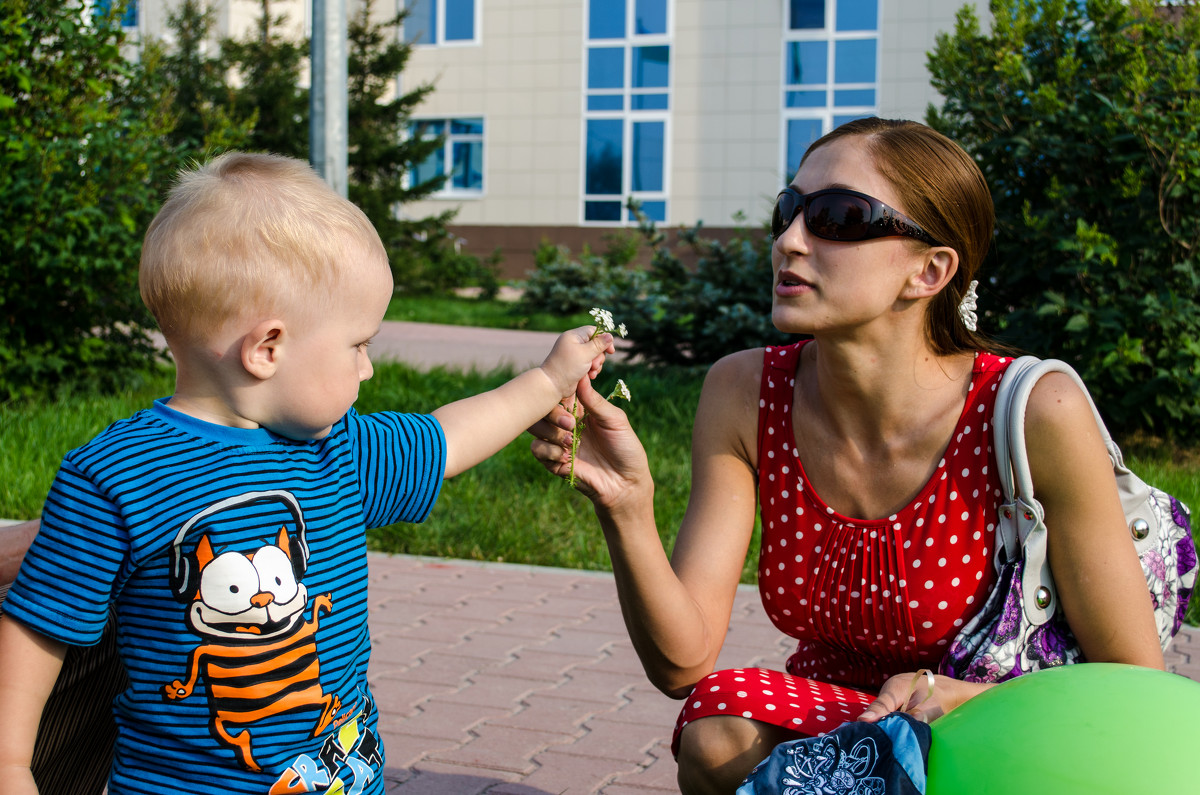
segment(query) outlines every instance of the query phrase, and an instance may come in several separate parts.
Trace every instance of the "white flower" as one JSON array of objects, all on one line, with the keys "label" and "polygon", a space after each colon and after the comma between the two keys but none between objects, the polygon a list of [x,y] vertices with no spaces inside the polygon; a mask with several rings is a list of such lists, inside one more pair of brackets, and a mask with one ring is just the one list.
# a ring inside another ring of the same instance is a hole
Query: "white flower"
[{"label": "white flower", "polygon": [[617,329],[619,335],[623,338],[627,336],[627,329],[625,324],[620,324]]},{"label": "white flower", "polygon": [[597,332],[611,332],[615,329],[613,317],[610,311],[599,308],[592,308],[589,313],[595,320],[597,327]]},{"label": "white flower", "polygon": [[617,383],[612,392],[608,397],[610,401],[617,397],[628,401],[632,400],[630,391],[625,383],[622,379],[618,379]]}]

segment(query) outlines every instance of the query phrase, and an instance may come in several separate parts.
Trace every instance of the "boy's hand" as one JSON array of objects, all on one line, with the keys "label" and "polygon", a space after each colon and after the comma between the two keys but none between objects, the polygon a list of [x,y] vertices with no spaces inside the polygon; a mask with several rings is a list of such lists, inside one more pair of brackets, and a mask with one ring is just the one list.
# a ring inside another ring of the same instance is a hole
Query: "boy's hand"
[{"label": "boy's hand", "polygon": [[560,399],[572,395],[579,381],[585,377],[594,379],[601,371],[605,357],[615,353],[614,337],[609,333],[602,333],[593,337],[595,326],[586,326],[567,331],[558,337],[550,353],[540,367],[554,385]]}]

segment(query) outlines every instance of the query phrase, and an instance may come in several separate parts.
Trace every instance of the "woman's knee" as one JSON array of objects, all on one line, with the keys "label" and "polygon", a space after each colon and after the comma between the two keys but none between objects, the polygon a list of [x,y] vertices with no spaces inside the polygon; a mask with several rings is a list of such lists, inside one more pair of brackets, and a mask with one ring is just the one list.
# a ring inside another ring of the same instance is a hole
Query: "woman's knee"
[{"label": "woman's knee", "polygon": [[678,782],[683,795],[732,795],[757,763],[768,756],[775,745],[796,735],[778,727],[741,717],[721,715],[702,718],[689,723],[680,733],[678,758]]}]

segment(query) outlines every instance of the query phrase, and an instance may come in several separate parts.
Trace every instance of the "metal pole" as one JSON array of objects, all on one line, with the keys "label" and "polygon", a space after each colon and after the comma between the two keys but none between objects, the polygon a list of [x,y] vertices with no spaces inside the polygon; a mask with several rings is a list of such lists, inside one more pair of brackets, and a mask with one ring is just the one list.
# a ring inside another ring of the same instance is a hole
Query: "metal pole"
[{"label": "metal pole", "polygon": [[347,196],[348,103],[347,30],[346,0],[313,0],[311,51],[312,73],[310,95],[310,162],[318,173],[342,196]]}]

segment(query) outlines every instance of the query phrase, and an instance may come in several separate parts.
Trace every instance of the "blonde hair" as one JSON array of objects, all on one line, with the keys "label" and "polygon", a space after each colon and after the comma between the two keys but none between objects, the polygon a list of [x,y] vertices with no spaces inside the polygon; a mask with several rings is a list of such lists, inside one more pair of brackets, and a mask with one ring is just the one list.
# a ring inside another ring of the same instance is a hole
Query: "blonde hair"
[{"label": "blonde hair", "polygon": [[[954,141],[920,122],[871,117],[852,121],[834,129],[812,144],[802,160],[822,146],[842,138],[862,136],[879,172],[889,181],[906,213],[934,238],[959,253],[959,267],[950,282],[931,302],[925,317],[926,337],[936,354],[948,354],[972,350],[999,350],[1004,348],[982,334],[967,329],[957,311],[971,281],[975,280],[992,242],[995,214],[990,190],[976,162]],[[928,245],[914,241],[914,245]]]},{"label": "blonde hair", "polygon": [[168,340],[202,340],[249,311],[273,313],[299,307],[319,311],[331,291],[364,259],[386,263],[386,255],[378,234],[362,211],[330,188],[305,162],[276,155],[230,152],[182,174],[149,227],[143,245],[139,271],[140,294]]}]

